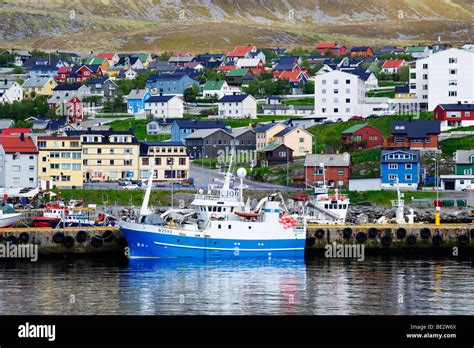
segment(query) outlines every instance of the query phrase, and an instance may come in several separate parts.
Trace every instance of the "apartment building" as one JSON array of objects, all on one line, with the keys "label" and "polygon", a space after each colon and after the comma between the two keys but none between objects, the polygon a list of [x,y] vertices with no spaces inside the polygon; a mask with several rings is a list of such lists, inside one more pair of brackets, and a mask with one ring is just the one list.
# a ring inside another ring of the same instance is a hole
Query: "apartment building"
[{"label": "apartment building", "polygon": [[187,179],[189,178],[189,157],[186,151],[186,146],[181,142],[140,142],[140,148],[139,171],[139,179],[145,179],[149,178],[150,169],[154,162],[155,178],[156,180],[165,181],[171,181]]}]

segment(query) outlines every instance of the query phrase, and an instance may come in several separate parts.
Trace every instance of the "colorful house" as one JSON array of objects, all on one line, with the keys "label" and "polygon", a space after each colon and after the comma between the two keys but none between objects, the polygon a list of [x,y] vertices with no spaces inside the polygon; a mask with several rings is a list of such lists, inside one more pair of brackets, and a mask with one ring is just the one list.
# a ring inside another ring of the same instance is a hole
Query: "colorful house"
[{"label": "colorful house", "polygon": [[53,78],[49,77],[39,77],[37,78],[30,78],[25,81],[22,86],[23,92],[25,98],[32,99],[37,96],[44,96],[49,97],[53,95],[53,90],[58,84]]},{"label": "colorful house", "polygon": [[146,81],[146,88],[153,92],[153,94],[174,95],[178,95],[183,96],[186,89],[187,89],[193,86],[199,87],[199,82],[191,78],[187,74],[177,73],[170,74],[155,74],[150,76]]},{"label": "colorful house", "polygon": [[226,54],[226,60],[229,61],[236,61],[242,58],[251,58],[251,52],[257,52],[257,50],[256,46],[249,45],[247,46],[237,46],[232,50]]},{"label": "colorful house", "polygon": [[440,128],[440,121],[434,120],[410,120],[408,121],[392,121],[391,132],[391,136],[385,139],[384,140],[383,148],[398,149],[437,150],[438,148],[438,137],[441,131]]},{"label": "colorful house", "polygon": [[344,153],[342,154],[317,154],[307,155],[305,159],[304,166],[305,170],[306,184],[316,187],[321,187],[324,185],[331,187],[344,188],[348,187],[352,164],[351,161],[351,157],[349,153]]},{"label": "colorful house", "polygon": [[351,147],[361,149],[361,148],[366,149],[376,147],[380,147],[383,143],[383,133],[374,127],[367,124],[356,124],[341,133],[342,142],[347,145]]},{"label": "colorful house", "polygon": [[237,61],[236,66],[238,68],[245,68],[250,70],[254,75],[258,75],[264,73],[265,71],[265,65],[261,59],[255,58],[242,58]]},{"label": "colorful house", "polygon": [[226,82],[231,86],[241,86],[246,84],[250,81],[254,79],[255,77],[252,72],[248,69],[247,69],[241,68],[243,69],[234,69],[229,71],[226,76]]},{"label": "colorful house", "polygon": [[264,125],[255,128],[256,136],[256,149],[259,150],[274,142],[274,136],[278,133],[282,131],[288,127],[280,122],[271,122]]},{"label": "colorful house", "polygon": [[284,72],[300,71],[301,70],[298,57],[281,57],[276,64],[273,69],[273,74],[275,78],[277,78]]},{"label": "colorful house", "polygon": [[274,143],[278,144],[282,144],[288,147],[293,150],[293,155],[296,157],[300,157],[305,156],[312,153],[313,135],[307,131],[303,129],[295,127],[287,127],[273,136]]},{"label": "colorful house", "polygon": [[474,173],[474,150],[457,150],[455,154],[455,174],[458,175],[473,175]]},{"label": "colorful house", "polygon": [[338,46],[336,42],[321,42],[316,45],[316,50],[320,52],[323,56],[324,55],[329,51],[331,55],[346,55],[347,51],[345,46],[339,45]]},{"label": "colorful house", "polygon": [[399,73],[401,68],[405,66],[406,64],[405,60],[391,59],[390,60],[386,60],[383,64],[381,68],[383,73],[390,74],[397,74]]},{"label": "colorful house", "polygon": [[441,122],[441,130],[443,131],[448,130],[452,128],[462,127],[466,127],[474,125],[474,104],[463,104],[460,103],[456,104],[439,104],[434,110],[434,119]]},{"label": "colorful house", "polygon": [[65,111],[66,111],[65,115],[70,123],[74,123],[83,121],[84,115],[84,109],[83,102],[76,96],[74,96],[66,102],[66,104]]},{"label": "colorful house", "polygon": [[131,91],[127,97],[126,95],[127,105],[127,112],[130,114],[140,114],[145,113],[145,102],[151,95],[148,89],[138,89],[138,88]]},{"label": "colorful house", "polygon": [[420,154],[418,150],[408,150],[397,149],[393,150],[383,150],[381,154],[381,187],[387,189],[396,189],[397,181],[401,189],[402,188],[417,190],[420,177]]},{"label": "colorful house", "polygon": [[358,47],[353,47],[350,51],[350,56],[353,57],[371,57],[374,55],[374,51],[373,48],[366,46],[356,46]]},{"label": "colorful house", "polygon": [[117,53],[113,52],[102,52],[97,55],[98,58],[106,58],[109,64],[109,67],[111,67],[118,63],[118,62],[120,58]]},{"label": "colorful house", "polygon": [[102,76],[103,72],[100,66],[101,65],[83,65],[81,66],[73,67],[69,73],[69,77],[68,75],[67,80],[69,83],[78,82],[82,82],[88,79],[95,77]]},{"label": "colorful house", "polygon": [[82,188],[83,184],[82,159],[82,153],[81,140],[79,136],[73,136],[69,137],[63,136],[38,136],[37,140],[38,154],[38,180],[45,182],[46,189],[54,188],[53,186],[60,188],[67,188],[69,187]]},{"label": "colorful house", "polygon": [[86,65],[93,65],[100,66],[101,70],[103,71],[107,71],[110,66],[110,64],[106,57],[94,57],[92,58],[90,58],[86,63]]},{"label": "colorful house", "polygon": [[184,142],[184,138],[198,130],[205,129],[213,129],[215,128],[226,129],[225,123],[221,121],[202,121],[194,119],[180,119],[175,121],[171,127],[171,142]]},{"label": "colorful house", "polygon": [[155,179],[161,181],[168,181],[189,179],[189,167],[190,163],[186,148],[183,143],[166,141],[167,142],[141,142],[140,145],[139,172],[139,179],[149,179],[150,171],[152,164],[156,174]]},{"label": "colorful house", "polygon": [[0,187],[9,188],[36,188],[38,173],[37,169],[38,157],[38,151],[34,142],[31,137],[22,133],[18,136],[10,135],[4,135],[0,136]]},{"label": "colorful house", "polygon": [[395,86],[395,91],[394,89],[395,95],[395,99],[411,99],[416,97],[416,94],[410,92],[410,88],[408,84],[407,85],[401,86]]},{"label": "colorful house", "polygon": [[266,166],[279,165],[293,162],[293,150],[283,144],[277,143],[272,143],[261,149],[257,151],[257,160],[260,167],[264,161]]},{"label": "colorful house", "polygon": [[406,54],[410,54],[413,58],[417,59],[424,58],[428,57],[430,54],[430,50],[428,46],[409,46],[411,47],[407,47],[405,51]]}]

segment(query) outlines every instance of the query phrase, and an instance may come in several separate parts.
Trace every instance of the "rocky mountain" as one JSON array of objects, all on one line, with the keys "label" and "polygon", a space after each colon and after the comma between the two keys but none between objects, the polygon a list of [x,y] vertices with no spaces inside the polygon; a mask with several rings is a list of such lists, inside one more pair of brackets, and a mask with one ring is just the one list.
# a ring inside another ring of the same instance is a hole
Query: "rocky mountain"
[{"label": "rocky mountain", "polygon": [[3,0],[0,10],[0,46],[24,48],[34,47],[46,49],[63,48],[84,51],[91,49],[140,50],[159,51],[175,49],[208,50],[228,49],[232,45],[252,43],[267,46],[312,46],[318,40],[336,40],[350,46],[356,44],[380,44],[388,42],[403,44],[434,41],[438,39],[459,43],[473,40],[472,7],[471,0],[281,0],[71,0]]}]

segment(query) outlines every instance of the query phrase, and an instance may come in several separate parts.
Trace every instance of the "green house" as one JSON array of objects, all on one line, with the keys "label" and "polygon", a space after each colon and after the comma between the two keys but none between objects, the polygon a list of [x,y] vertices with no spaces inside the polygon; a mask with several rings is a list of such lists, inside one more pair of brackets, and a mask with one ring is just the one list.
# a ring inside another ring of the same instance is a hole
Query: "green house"
[{"label": "green house", "polygon": [[458,175],[470,175],[474,174],[474,150],[457,150],[455,156],[455,174]]}]

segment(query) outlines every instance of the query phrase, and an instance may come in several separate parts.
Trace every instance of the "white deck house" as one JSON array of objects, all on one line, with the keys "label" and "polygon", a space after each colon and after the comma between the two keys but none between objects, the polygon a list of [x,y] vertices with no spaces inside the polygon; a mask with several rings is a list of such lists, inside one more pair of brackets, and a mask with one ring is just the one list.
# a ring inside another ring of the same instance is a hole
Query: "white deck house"
[{"label": "white deck house", "polygon": [[253,96],[245,94],[235,94],[231,95],[227,95],[218,100],[218,111],[219,117],[224,118],[249,118],[253,119],[257,117],[257,102]]},{"label": "white deck house", "polygon": [[161,95],[153,95],[145,100],[145,110],[147,114],[149,114],[155,118],[182,118],[184,113],[184,104],[183,99],[175,95],[169,95],[165,96]]}]

